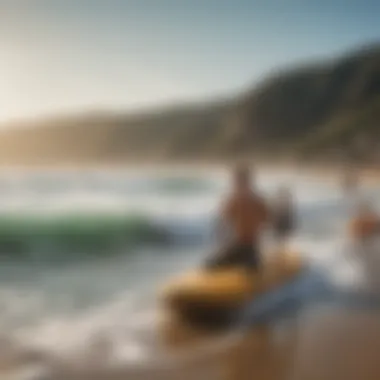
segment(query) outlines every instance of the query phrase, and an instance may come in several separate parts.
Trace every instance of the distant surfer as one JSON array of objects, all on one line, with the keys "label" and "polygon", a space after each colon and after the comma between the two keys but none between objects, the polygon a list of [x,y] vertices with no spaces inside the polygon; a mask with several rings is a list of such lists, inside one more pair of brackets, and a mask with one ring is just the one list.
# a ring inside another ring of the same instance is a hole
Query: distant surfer
[{"label": "distant surfer", "polygon": [[294,208],[293,201],[290,190],[285,187],[281,187],[278,192],[274,205],[272,212],[271,211],[272,217],[272,225],[274,238],[279,250],[283,250],[285,245],[291,234],[294,230],[295,226],[295,212]]},{"label": "distant surfer", "polygon": [[233,171],[232,178],[232,188],[231,192],[227,198],[223,200],[219,216],[221,225],[226,226],[230,234],[223,248],[219,250],[216,254],[212,255],[206,263],[207,269],[214,269],[223,267],[242,266],[254,270],[258,270],[260,266],[260,239],[263,229],[268,221],[269,217],[269,213],[266,204],[255,188],[250,182],[253,180],[251,171],[247,165],[240,165]]}]

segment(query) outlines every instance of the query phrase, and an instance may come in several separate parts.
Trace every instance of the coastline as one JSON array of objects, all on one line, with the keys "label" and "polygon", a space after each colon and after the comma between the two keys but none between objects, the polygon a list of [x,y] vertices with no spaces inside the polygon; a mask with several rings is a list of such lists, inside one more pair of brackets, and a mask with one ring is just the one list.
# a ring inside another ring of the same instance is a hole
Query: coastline
[{"label": "coastline", "polygon": [[[271,172],[288,171],[299,174],[304,177],[311,177],[326,181],[339,181],[348,166],[337,162],[326,163],[310,162],[302,163],[298,161],[287,159],[281,160],[266,160],[250,158],[250,159],[241,160],[237,159],[233,160],[207,160],[203,159],[195,160],[131,160],[120,162],[105,162],[107,161],[74,163],[63,162],[54,164],[50,163],[38,164],[31,163],[27,164],[9,164],[11,165],[0,164],[0,173],[13,171],[18,172],[43,171],[68,171],[72,172],[93,171],[105,171],[142,170],[158,172],[165,172],[170,171],[206,173],[210,171],[217,172],[224,172],[228,170],[238,162],[245,162],[250,164],[260,172],[266,171]],[[372,165],[363,165],[358,163],[355,169],[361,182],[368,184],[377,184],[380,180],[380,166]]]}]

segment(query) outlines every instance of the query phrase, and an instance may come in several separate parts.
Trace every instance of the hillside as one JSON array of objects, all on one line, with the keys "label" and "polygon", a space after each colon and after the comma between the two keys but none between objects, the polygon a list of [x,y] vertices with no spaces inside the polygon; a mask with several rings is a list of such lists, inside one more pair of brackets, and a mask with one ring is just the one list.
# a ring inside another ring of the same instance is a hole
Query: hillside
[{"label": "hillside", "polygon": [[18,125],[0,132],[0,162],[5,164],[22,163],[38,164],[45,163],[51,164],[68,163],[117,163],[132,159],[163,159],[185,154],[191,156],[197,152],[207,152],[207,145],[218,132],[218,128],[224,116],[231,107],[229,103],[221,102],[203,106],[193,105],[177,107],[142,114],[128,115],[122,115],[111,113],[93,115],[71,116],[46,120],[29,125],[28,124]]},{"label": "hillside", "polygon": [[[251,126],[256,138],[265,144],[277,146],[285,149],[296,148],[302,152],[308,152],[312,156],[332,151],[350,154],[355,153],[359,159],[359,148],[363,148],[366,143],[380,128],[379,122],[380,76],[380,45],[357,51],[331,62],[282,73],[265,81],[261,86],[246,94],[240,109],[244,119],[242,126]],[[345,152],[341,151],[344,146]]]},{"label": "hillside", "polygon": [[276,73],[271,75],[257,86],[231,98],[200,105],[191,104],[143,113],[126,115],[109,113],[56,118],[5,130],[0,133],[0,162],[4,164],[25,163],[103,163],[124,162],[131,159],[163,159],[224,158],[237,155],[262,156],[294,155],[314,159],[322,158],[332,160],[344,158],[379,160],[376,154],[380,145],[377,141],[380,134],[380,45],[352,52],[335,60]]}]

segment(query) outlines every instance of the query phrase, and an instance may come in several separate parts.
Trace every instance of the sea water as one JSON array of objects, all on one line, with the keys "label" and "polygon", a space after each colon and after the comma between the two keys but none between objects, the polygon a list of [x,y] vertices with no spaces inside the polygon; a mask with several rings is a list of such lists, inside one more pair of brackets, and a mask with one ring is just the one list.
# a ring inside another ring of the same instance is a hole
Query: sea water
[{"label": "sea water", "polygon": [[[214,243],[213,227],[220,198],[227,189],[228,179],[224,173],[216,170],[155,168],[157,169],[138,169],[91,170],[3,170],[0,176],[0,371],[11,363],[21,366],[34,355],[50,360],[100,361],[106,359],[105,351],[122,361],[131,363],[157,355],[152,339],[156,318],[156,288],[171,275],[195,266],[203,260]],[[364,277],[360,266],[344,247],[344,229],[353,205],[344,197],[337,182],[299,174],[295,170],[259,172],[257,187],[269,199],[280,185],[290,186],[294,194],[299,228],[292,244],[314,265],[325,268],[337,283],[356,284]],[[369,187],[361,190],[366,197],[374,197],[378,189]]]}]

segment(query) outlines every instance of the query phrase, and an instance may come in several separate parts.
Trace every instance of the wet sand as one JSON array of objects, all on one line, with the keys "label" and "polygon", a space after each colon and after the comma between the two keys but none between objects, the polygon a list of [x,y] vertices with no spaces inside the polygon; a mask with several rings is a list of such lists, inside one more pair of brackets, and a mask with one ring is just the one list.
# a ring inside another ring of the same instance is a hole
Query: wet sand
[{"label": "wet sand", "polygon": [[350,310],[332,307],[325,310],[317,310],[314,315],[310,314],[291,324],[275,335],[276,341],[267,340],[257,351],[254,364],[251,357],[247,362],[247,378],[258,378],[265,380],[380,380],[380,362],[379,358],[380,346],[380,311],[372,312],[361,310]]},{"label": "wet sand", "polygon": [[[113,371],[99,371],[94,363],[81,373],[72,373],[69,368],[57,367],[53,379],[76,379],[80,380],[89,379],[110,380],[117,379],[132,380],[159,379],[174,380],[178,379],[199,380],[204,378],[208,380],[251,380],[256,378],[262,380],[380,380],[380,310],[370,310],[342,307],[331,303],[312,307],[299,315],[275,326],[262,325],[254,328],[231,349],[216,355],[202,355],[192,364],[182,368],[178,367],[166,370],[143,369],[136,371],[126,368]],[[25,364],[26,358],[23,354],[10,357],[0,362],[0,370],[4,377],[21,364]]]},{"label": "wet sand", "polygon": [[297,350],[295,357],[294,380],[323,380],[352,380],[350,379],[373,380],[380,379],[380,363],[379,359],[380,345],[380,313],[376,312],[332,310],[324,315],[310,321],[300,329]]},{"label": "wet sand", "polygon": [[317,305],[313,305],[298,315],[276,325],[262,325],[251,329],[238,344],[228,349],[222,356],[205,358],[197,365],[210,366],[210,361],[216,361],[218,367],[228,368],[228,373],[210,378],[210,380],[250,380],[256,378],[262,380],[373,380],[380,379],[380,361],[377,356],[380,351],[380,309],[366,309],[362,306],[344,306],[328,302]]}]

